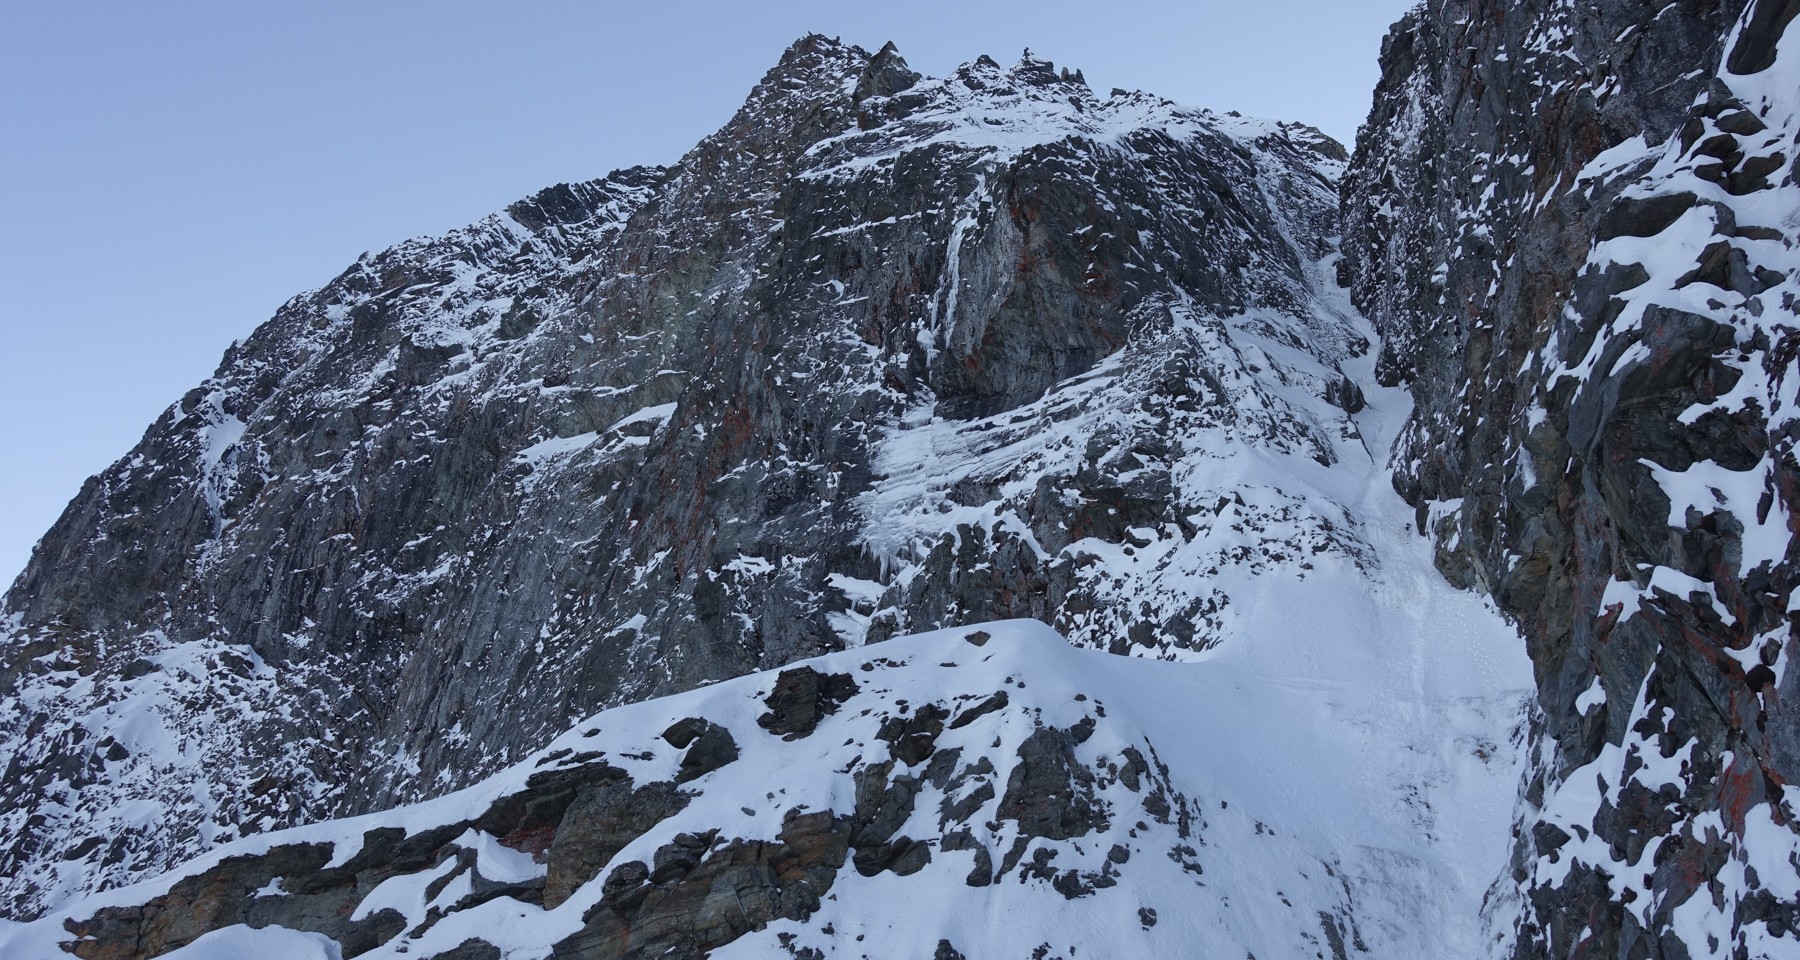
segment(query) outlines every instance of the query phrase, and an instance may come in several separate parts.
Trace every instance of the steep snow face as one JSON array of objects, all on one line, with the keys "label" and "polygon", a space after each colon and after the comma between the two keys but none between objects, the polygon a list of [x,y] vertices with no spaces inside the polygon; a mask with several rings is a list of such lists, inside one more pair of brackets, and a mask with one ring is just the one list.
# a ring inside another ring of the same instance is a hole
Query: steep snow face
[{"label": "steep snow face", "polygon": [[[69,941],[82,956],[439,956],[713,956],[717,957],[1351,955],[1434,958],[1467,954],[1475,901],[1504,848],[1517,753],[1499,735],[1520,704],[1489,696],[1520,655],[1473,598],[1423,576],[1408,586],[1431,612],[1468,617],[1452,637],[1347,630],[1325,610],[1293,614],[1301,631],[1223,648],[1208,662],[1172,665],[1078,649],[1036,621],[1005,621],[905,638],[602,713],[579,724],[533,756],[471,788],[421,805],[237,840],[165,876],[77,901],[32,924],[0,927],[0,954],[50,957]],[[1424,575],[1425,551],[1417,543],[1392,572]]]},{"label": "steep snow face", "polygon": [[[1347,182],[1347,257],[1356,295],[1388,338],[1384,371],[1414,378],[1419,410],[1401,442],[1398,479],[1437,541],[1439,566],[1458,581],[1484,586],[1522,624],[1532,649],[1540,708],[1511,871],[1488,904],[1497,949],[1515,956],[1642,955],[1766,958],[1793,954],[1800,906],[1800,835],[1787,785],[1800,776],[1796,515],[1800,492],[1794,421],[1800,214],[1800,44],[1791,28],[1795,4],[1759,2],[1669,6],[1526,4],[1499,20],[1482,4],[1430,3],[1395,31],[1383,60],[1388,72]],[[1494,111],[1535,121],[1493,132]],[[1486,65],[1477,85],[1462,64],[1471,56]]]},{"label": "steep snow face", "polygon": [[668,170],[641,169],[547,191],[462,231],[365,257],[327,286],[288,303],[73,503],[4,600],[0,879],[12,915],[28,917],[80,891],[143,877],[233,836],[443,794],[515,761],[591,711],[932,627],[1028,615],[1054,624],[1077,645],[1166,659],[1210,657],[1238,638],[1284,628],[1289,580],[1362,623],[1393,608],[1365,598],[1381,551],[1357,500],[1382,451],[1357,420],[1370,335],[1329,281],[1341,149],[1307,128],[1192,111],[1136,93],[1099,98],[1080,80],[1029,56],[1009,69],[981,59],[938,81],[919,77],[901,59],[810,36],[788,51],[727,125]]}]

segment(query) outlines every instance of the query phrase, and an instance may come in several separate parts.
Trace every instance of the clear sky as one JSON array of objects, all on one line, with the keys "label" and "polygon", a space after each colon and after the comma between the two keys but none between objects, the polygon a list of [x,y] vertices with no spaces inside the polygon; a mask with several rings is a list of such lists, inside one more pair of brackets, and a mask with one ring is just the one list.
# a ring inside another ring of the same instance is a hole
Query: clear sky
[{"label": "clear sky", "polygon": [[1369,104],[1381,36],[1414,0],[1233,0],[962,2],[487,2],[400,0],[251,2],[6,0],[0,7],[0,591],[84,480],[126,452],[163,408],[211,373],[226,345],[250,331],[291,295],[324,284],[364,251],[464,224],[553,182],[589,179],[634,163],[668,163],[725,120],[791,41],[813,31],[874,49],[892,39],[914,68],[938,76],[983,53],[1010,64],[1023,49],[1082,71],[1095,89],[1138,88],[1190,105],[1312,123],[1349,144]]}]

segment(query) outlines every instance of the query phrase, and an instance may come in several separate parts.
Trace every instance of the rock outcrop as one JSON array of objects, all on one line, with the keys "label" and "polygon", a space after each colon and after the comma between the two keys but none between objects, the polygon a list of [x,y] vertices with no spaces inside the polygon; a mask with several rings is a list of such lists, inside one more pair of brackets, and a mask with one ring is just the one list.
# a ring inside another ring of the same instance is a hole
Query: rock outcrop
[{"label": "rock outcrop", "polygon": [[1800,472],[1794,453],[1800,202],[1800,50],[1790,2],[1591,4],[1431,0],[1398,24],[1383,48],[1384,76],[1345,183],[1345,279],[1382,336],[1382,376],[1409,385],[1419,406],[1395,456],[1396,485],[1415,505],[1447,578],[1489,593],[1524,629],[1536,671],[1538,708],[1512,863],[1487,907],[1494,933],[1515,957],[1772,957],[1800,950],[1800,835],[1787,785],[1800,776],[1800,691],[1794,591],[1800,580],[1795,528]]}]

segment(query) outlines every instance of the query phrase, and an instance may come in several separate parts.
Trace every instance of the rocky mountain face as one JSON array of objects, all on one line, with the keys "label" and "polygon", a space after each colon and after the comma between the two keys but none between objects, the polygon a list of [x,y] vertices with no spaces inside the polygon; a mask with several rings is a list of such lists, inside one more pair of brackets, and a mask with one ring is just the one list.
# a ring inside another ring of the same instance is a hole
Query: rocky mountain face
[{"label": "rocky mountain face", "polygon": [[992,957],[1163,956],[1777,958],[1800,938],[1800,845],[1786,788],[1800,762],[1794,583],[1800,273],[1800,70],[1794,1],[1427,0],[1394,27],[1354,157],[1310,128],[1190,110],[1025,58],[926,79],[899,57],[809,36],[790,48],[728,125],[677,163],[550,189],[466,229],[366,257],[324,288],[291,300],[70,505],[0,610],[0,882],[0,955],[106,957]]},{"label": "rocky mountain face", "polygon": [[729,123],[670,169],[636,169],[548,190],[461,231],[365,257],[322,289],[291,300],[74,500],[4,600],[0,882],[11,915],[28,918],[79,893],[144,877],[240,835],[438,796],[512,763],[593,711],[934,627],[1029,615],[1053,624],[1079,646],[1169,660],[1191,659],[1285,611],[1262,596],[1311,581],[1354,623],[1392,611],[1367,597],[1379,560],[1360,504],[1376,461],[1360,422],[1370,333],[1332,281],[1341,147],[1309,128],[1191,111],[1141,93],[1094,94],[1080,77],[1028,56],[1009,69],[982,57],[943,79],[920,78],[891,48],[874,53],[811,36],[790,48]]},{"label": "rocky mountain face", "polygon": [[1528,638],[1538,693],[1514,854],[1487,903],[1499,945],[1511,957],[1769,957],[1793,954],[1800,926],[1800,844],[1787,785],[1800,777],[1800,671],[1796,671],[1796,508],[1800,471],[1794,455],[1800,205],[1800,41],[1789,26],[1800,9],[1794,2],[1607,4],[1430,0],[1399,23],[1383,47],[1383,79],[1345,182],[1344,277],[1382,337],[1382,381],[1409,385],[1418,406],[1395,454],[1395,481],[1436,543],[1438,566],[1451,581],[1489,593]]}]

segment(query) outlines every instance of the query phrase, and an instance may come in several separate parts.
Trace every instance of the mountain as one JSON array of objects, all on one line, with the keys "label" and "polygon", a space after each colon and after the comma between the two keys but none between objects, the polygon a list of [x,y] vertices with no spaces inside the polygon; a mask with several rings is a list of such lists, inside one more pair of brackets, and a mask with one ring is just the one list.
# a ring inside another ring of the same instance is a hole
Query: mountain
[{"label": "mountain", "polygon": [[1794,618],[1795,401],[1800,61],[1781,47],[1800,3],[1427,0],[1395,25],[1354,156],[1311,128],[1193,110],[1127,90],[1104,96],[1030,53],[1009,69],[982,57],[937,80],[900,58],[811,35],[790,48],[731,121],[677,163],[549,189],[469,228],[365,257],[326,287],[290,301],[76,498],[0,605],[0,892],[0,954],[148,956],[990,956],[1781,957],[1800,933],[1800,845],[1785,788],[1800,752]]},{"label": "mountain", "polygon": [[899,57],[809,36],[787,51],[730,122],[669,170],[639,169],[543,192],[467,229],[365,258],[320,290],[289,302],[75,500],[8,595],[6,849],[0,868],[15,916],[30,916],[80,891],[137,879],[240,835],[437,796],[512,764],[593,711],[919,630],[1021,616],[1049,621],[1078,645],[1162,659],[1195,660],[1309,595],[1371,625],[1393,607],[1368,598],[1377,556],[1359,504],[1377,460],[1356,417],[1370,334],[1332,279],[1341,148],[1309,128],[1213,115],[1131,92],[1099,97],[1079,78],[1029,56],[1007,69],[983,57],[942,80],[919,78]]}]

